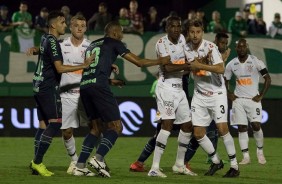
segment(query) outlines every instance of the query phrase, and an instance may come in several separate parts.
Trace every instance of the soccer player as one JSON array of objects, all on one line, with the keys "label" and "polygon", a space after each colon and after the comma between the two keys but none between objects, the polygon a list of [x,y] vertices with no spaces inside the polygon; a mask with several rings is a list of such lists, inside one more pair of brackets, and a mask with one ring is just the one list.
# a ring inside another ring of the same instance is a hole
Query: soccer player
[{"label": "soccer player", "polygon": [[[228,110],[227,103],[227,96],[223,78],[224,68],[224,64],[216,45],[209,41],[203,39],[204,30],[202,22],[196,19],[189,22],[188,27],[188,32],[189,40],[185,47],[185,53],[194,77],[194,93],[191,105],[192,119],[194,135],[200,145],[209,155],[213,163],[211,165],[209,169],[205,174],[212,176],[218,170],[223,168],[223,163],[218,156],[212,143],[206,135],[206,127],[209,126],[211,121],[214,120],[220,135],[223,139],[226,150],[230,159],[231,167],[223,177],[235,177],[239,176],[239,171],[234,143],[233,139],[229,132],[227,121],[227,114]],[[207,57],[208,53],[210,55],[210,59],[206,62],[199,61],[199,58]]]},{"label": "soccer player", "polygon": [[[236,51],[238,56],[233,59],[227,64],[226,69],[224,74],[226,81],[226,85],[228,92],[228,97],[232,102],[232,116],[231,125],[237,125],[239,134],[239,142],[243,155],[243,160],[238,164],[248,164],[251,162],[249,153],[248,148],[249,137],[248,136],[248,121],[250,122],[253,132],[254,138],[256,142],[257,148],[257,159],[260,164],[265,164],[266,160],[263,153],[263,140],[264,138],[262,129],[260,124],[262,120],[262,108],[261,101],[271,84],[271,79],[267,69],[263,61],[252,55],[248,54],[248,50],[249,50],[247,41],[244,39],[240,39],[236,43]],[[234,92],[230,91],[229,82],[233,74],[236,78],[236,86]],[[260,92],[258,91],[259,87],[259,78],[261,75],[264,79],[264,85]]]},{"label": "soccer player", "polygon": [[[62,108],[62,133],[64,145],[66,149],[68,154],[71,158],[71,162],[67,170],[67,174],[72,174],[72,171],[77,161],[78,157],[76,151],[75,140],[73,134],[73,129],[77,128],[81,125],[87,125],[89,121],[88,121],[82,105],[80,101],[79,85],[82,75],[82,70],[79,70],[71,72],[63,73],[61,77],[61,83],[60,81]],[[84,56],[86,48],[90,45],[90,41],[83,37],[86,30],[86,20],[84,16],[80,15],[77,15],[71,18],[70,26],[71,36],[64,39],[60,44],[62,52],[64,65],[73,65],[71,66],[79,65],[84,63]],[[94,175],[89,170],[87,173],[87,168],[85,168],[85,173],[89,175]]]},{"label": "soccer player", "polygon": [[39,51],[38,61],[36,69],[34,73],[33,82],[34,97],[37,105],[38,117],[40,125],[35,137],[35,156],[30,166],[33,171],[43,176],[52,176],[54,173],[48,170],[42,162],[43,158],[49,147],[52,141],[52,139],[60,129],[62,116],[62,108],[60,94],[59,92],[60,74],[66,72],[70,72],[87,68],[93,61],[94,55],[86,59],[83,64],[77,65],[75,66],[63,65],[63,59],[61,49],[58,40],[59,36],[65,34],[65,29],[66,27],[64,15],[60,12],[54,11],[49,14],[48,18],[49,34],[44,34],[41,38],[40,49],[34,47],[29,49],[27,52],[28,55],[35,54]]},{"label": "soccer player", "polygon": [[86,51],[86,58],[91,54],[95,54],[95,59],[94,63],[90,65],[90,67],[84,70],[80,86],[80,93],[83,104],[88,117],[91,121],[89,134],[85,138],[82,146],[82,150],[79,157],[75,168],[73,171],[73,175],[81,175],[81,173],[86,166],[86,161],[90,155],[99,137],[103,132],[103,136],[95,155],[91,157],[88,163],[92,168],[96,169],[99,174],[104,177],[110,177],[110,175],[105,168],[104,158],[113,146],[119,135],[122,131],[122,126],[119,109],[116,101],[110,89],[108,79],[111,73],[111,66],[115,61],[118,55],[119,55],[139,67],[145,67],[169,63],[170,57],[165,57],[155,60],[143,59],[130,52],[121,41],[123,37],[122,28],[118,22],[109,22],[105,28],[105,37],[92,42]]},{"label": "soccer player", "polygon": [[189,172],[184,164],[184,158],[192,132],[192,127],[190,110],[187,98],[182,87],[182,77],[185,71],[179,71],[179,69],[186,70],[188,65],[185,62],[185,56],[184,51],[185,39],[181,32],[181,18],[172,16],[167,19],[166,30],[167,34],[158,40],[156,44],[157,57],[170,56],[171,58],[171,63],[165,66],[159,66],[159,77],[156,89],[156,98],[158,111],[161,123],[161,129],[157,136],[152,166],[147,176],[156,177],[168,177],[163,173],[161,172],[159,167],[161,158],[167,143],[167,140],[173,127],[173,124],[179,124],[181,128],[179,132],[178,141],[178,147],[176,160],[175,164],[172,168],[174,173],[189,174]]}]

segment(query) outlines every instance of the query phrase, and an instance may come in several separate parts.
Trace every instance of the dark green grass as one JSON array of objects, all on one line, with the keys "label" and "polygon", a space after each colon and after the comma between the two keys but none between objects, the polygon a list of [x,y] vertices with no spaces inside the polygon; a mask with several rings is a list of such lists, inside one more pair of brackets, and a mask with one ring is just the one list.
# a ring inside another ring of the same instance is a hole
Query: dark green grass
[{"label": "dark green grass", "polygon": [[[267,164],[263,166],[257,163],[255,143],[253,139],[250,139],[250,145],[251,165],[240,166],[241,174],[239,178],[221,178],[229,168],[228,164],[225,165],[224,169],[217,172],[214,176],[210,177],[204,176],[205,171],[208,169],[209,165],[205,164],[206,156],[202,149],[200,148],[191,162],[192,169],[200,176],[195,177],[180,175],[176,175],[172,173],[171,168],[174,163],[176,155],[177,141],[175,137],[169,138],[168,144],[161,162],[161,166],[168,178],[152,178],[147,176],[147,173],[135,173],[129,172],[129,165],[136,160],[140,152],[149,138],[119,138],[115,146],[107,156],[106,159],[111,171],[111,178],[88,177],[75,177],[66,174],[66,170],[69,164],[70,160],[66,153],[62,143],[61,138],[55,138],[44,159],[45,164],[49,170],[53,171],[55,175],[51,177],[32,176],[28,166],[33,156],[33,138],[1,138],[0,139],[1,150],[0,155],[0,184],[14,184],[18,183],[33,184],[68,184],[72,183],[83,184],[111,184],[115,183],[122,184],[133,184],[148,183],[152,184],[163,183],[189,183],[202,184],[206,183],[211,184],[233,183],[254,184],[282,184],[282,138],[266,138],[264,151],[267,160]],[[227,158],[223,143],[219,140],[219,154],[225,161]],[[242,160],[242,155],[239,150],[238,141],[236,138],[235,141],[238,161]],[[83,138],[76,138],[76,144],[80,151]],[[152,155],[146,163],[147,169],[150,168],[152,161]]]}]

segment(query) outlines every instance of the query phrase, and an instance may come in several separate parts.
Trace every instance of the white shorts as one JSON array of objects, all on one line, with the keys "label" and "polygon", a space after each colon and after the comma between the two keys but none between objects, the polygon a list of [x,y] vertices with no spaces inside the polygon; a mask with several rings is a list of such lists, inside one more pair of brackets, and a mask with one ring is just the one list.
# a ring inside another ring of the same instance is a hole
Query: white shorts
[{"label": "white shorts", "polygon": [[223,93],[218,95],[204,98],[201,98],[197,97],[197,94],[194,94],[191,105],[192,121],[193,126],[197,126],[204,127],[208,127],[213,119],[216,123],[227,123],[228,107],[227,98],[226,94]]},{"label": "white shorts", "polygon": [[61,98],[62,106],[62,124],[61,129],[73,128],[77,128],[81,125],[82,126],[87,126],[88,122],[89,122],[85,112],[82,104],[80,100],[80,98]]},{"label": "white shorts", "polygon": [[252,99],[238,98],[232,102],[232,112],[231,121],[231,125],[244,125],[248,126],[248,122],[261,122],[262,120],[262,107],[261,102],[254,102]]},{"label": "white shorts", "polygon": [[174,124],[182,124],[191,121],[191,114],[188,101],[185,93],[182,89],[181,87],[181,90],[169,90],[169,89],[158,86],[156,88],[156,98],[158,111],[157,113],[159,118],[163,120],[174,119],[175,119]]}]

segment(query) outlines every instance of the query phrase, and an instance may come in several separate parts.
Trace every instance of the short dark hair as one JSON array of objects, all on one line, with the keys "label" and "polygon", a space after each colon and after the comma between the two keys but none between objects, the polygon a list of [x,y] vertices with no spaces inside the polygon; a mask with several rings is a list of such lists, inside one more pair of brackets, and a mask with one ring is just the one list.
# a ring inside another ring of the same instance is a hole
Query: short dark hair
[{"label": "short dark hair", "polygon": [[204,26],[202,21],[198,19],[193,19],[189,21],[188,24],[187,28],[189,31],[190,27],[194,26],[195,27],[201,27],[202,29],[203,30],[204,30]]},{"label": "short dark hair", "polygon": [[47,23],[48,21],[48,26],[52,25],[51,24],[51,21],[57,18],[58,17],[64,17],[64,14],[60,11],[57,10],[55,11],[50,12],[47,19],[48,20]]},{"label": "short dark hair", "polygon": [[113,28],[117,27],[121,27],[120,23],[117,21],[113,21],[109,22],[105,27],[104,30],[105,36],[109,35],[109,34],[112,30]]},{"label": "short dark hair", "polygon": [[169,16],[166,20],[166,27],[170,25],[173,21],[180,21],[181,23],[181,18],[177,16]]},{"label": "short dark hair", "polygon": [[20,4],[23,4],[28,6],[28,2],[26,1],[21,1]]},{"label": "short dark hair", "polygon": [[227,38],[228,40],[229,36],[225,33],[219,32],[221,33],[217,33],[215,37],[217,40],[218,40],[222,38]]},{"label": "short dark hair", "polygon": [[101,6],[102,6],[106,8],[107,10],[107,4],[104,2],[102,2],[98,5]]}]

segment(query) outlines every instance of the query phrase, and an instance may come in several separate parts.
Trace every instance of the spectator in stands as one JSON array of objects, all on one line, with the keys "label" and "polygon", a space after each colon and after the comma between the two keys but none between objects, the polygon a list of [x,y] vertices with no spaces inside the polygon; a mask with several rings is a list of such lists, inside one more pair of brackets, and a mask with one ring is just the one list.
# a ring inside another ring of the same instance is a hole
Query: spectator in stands
[{"label": "spectator in stands", "polygon": [[18,27],[21,28],[30,28],[32,25],[32,16],[28,11],[27,13],[28,8],[28,5],[26,1],[22,1],[20,2],[19,11],[13,13],[12,18],[13,25]]},{"label": "spectator in stands", "polygon": [[148,15],[145,20],[145,31],[158,32],[160,28],[159,25],[160,21],[157,15],[158,12],[157,11],[155,7],[152,6],[149,8]]},{"label": "spectator in stands", "polygon": [[87,24],[88,30],[93,30],[97,32],[103,32],[106,25],[108,23],[112,20],[112,15],[108,12],[108,8],[106,3],[102,2],[101,2],[98,7],[98,12],[94,13],[94,15],[88,20]]},{"label": "spectator in stands", "polygon": [[212,16],[212,21],[210,21],[207,28],[207,32],[211,32],[216,33],[225,32],[227,31],[227,27],[225,22],[221,20],[221,17],[220,12],[216,11],[213,11]]},{"label": "spectator in stands", "polygon": [[34,28],[43,33],[48,33],[48,25],[47,18],[49,13],[47,8],[45,7],[44,7],[40,10],[40,14],[35,17]]},{"label": "spectator in stands", "polygon": [[12,23],[10,17],[8,15],[8,7],[3,5],[4,6],[0,6],[0,32],[12,31],[11,30],[13,26],[12,25]]},{"label": "spectator in stands", "polygon": [[262,35],[266,35],[267,31],[266,28],[266,24],[262,17],[262,13],[261,12],[257,12],[257,13],[254,19],[250,21],[249,26],[249,34]]},{"label": "spectator in stands", "polygon": [[244,19],[247,24],[248,26],[249,24],[252,19],[250,19],[250,9],[248,8],[246,8],[243,10],[242,17]]},{"label": "spectator in stands", "polygon": [[139,12],[138,11],[138,2],[135,0],[131,0],[129,6],[129,11],[128,15],[131,21],[132,25],[133,31],[139,33],[139,34],[143,34],[144,30],[143,19],[143,15]]},{"label": "spectator in stands", "polygon": [[67,27],[69,27],[71,22],[72,15],[70,13],[70,8],[69,7],[65,5],[66,6],[62,6],[61,8],[61,12],[64,14],[65,20]]},{"label": "spectator in stands", "polygon": [[166,24],[167,18],[172,17],[177,17],[178,15],[176,11],[170,11],[169,15],[168,16],[163,18],[160,23],[160,32],[166,32]]},{"label": "spectator in stands", "polygon": [[275,13],[274,16],[274,21],[272,22],[270,28],[269,26],[269,30],[268,34],[272,37],[275,37],[277,35],[282,35],[282,27],[281,18],[279,13]]},{"label": "spectator in stands", "polygon": [[185,35],[187,34],[187,29],[189,21],[196,18],[196,12],[194,10],[190,10],[192,11],[189,11],[187,15],[187,19],[183,20],[182,27],[182,34]]},{"label": "spectator in stands", "polygon": [[132,32],[131,21],[129,17],[128,16],[128,10],[124,7],[122,7],[119,12],[119,16],[116,19],[123,28],[123,32],[126,33]]},{"label": "spectator in stands", "polygon": [[239,11],[238,10],[235,14],[235,17],[233,17],[229,20],[228,31],[229,32],[236,35],[243,37],[245,37],[247,34],[247,25],[246,21],[242,18],[242,13]]},{"label": "spectator in stands", "polygon": [[205,12],[201,9],[198,9],[196,13],[196,18],[200,20],[203,24],[204,28],[204,31],[207,31],[207,28],[208,22],[205,16]]}]

